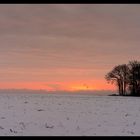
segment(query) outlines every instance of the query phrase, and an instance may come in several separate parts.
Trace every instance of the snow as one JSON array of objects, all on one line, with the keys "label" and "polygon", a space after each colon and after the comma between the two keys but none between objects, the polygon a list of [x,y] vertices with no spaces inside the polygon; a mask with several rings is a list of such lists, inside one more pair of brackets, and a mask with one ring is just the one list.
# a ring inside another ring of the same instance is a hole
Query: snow
[{"label": "snow", "polygon": [[4,94],[0,94],[0,136],[140,136],[140,97],[130,97],[108,96],[81,95],[76,95],[52,94],[54,95],[46,94],[27,94],[21,93],[23,94],[11,93],[13,94],[6,93],[2,93]]}]

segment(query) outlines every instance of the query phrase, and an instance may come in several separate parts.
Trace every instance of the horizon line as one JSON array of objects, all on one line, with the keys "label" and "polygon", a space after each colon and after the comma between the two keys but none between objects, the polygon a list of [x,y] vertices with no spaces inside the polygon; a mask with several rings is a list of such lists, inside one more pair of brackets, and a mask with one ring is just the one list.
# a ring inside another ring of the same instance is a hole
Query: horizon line
[{"label": "horizon line", "polygon": [[59,92],[64,93],[94,93],[92,92],[96,93],[95,92],[99,93],[103,93],[107,92],[111,93],[118,92],[114,90],[108,90],[104,89],[98,90],[74,90],[76,91],[72,90],[74,91],[68,90],[53,90],[53,91],[42,89],[25,89],[27,88],[20,89],[10,88],[8,89],[0,89],[0,92],[26,92],[24,91],[29,92],[36,92],[51,93],[61,93]]}]

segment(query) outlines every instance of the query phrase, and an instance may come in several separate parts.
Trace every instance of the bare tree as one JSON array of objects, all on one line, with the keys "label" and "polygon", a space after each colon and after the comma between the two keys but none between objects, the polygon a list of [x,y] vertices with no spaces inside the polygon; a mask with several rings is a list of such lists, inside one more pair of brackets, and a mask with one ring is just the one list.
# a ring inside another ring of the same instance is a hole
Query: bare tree
[{"label": "bare tree", "polygon": [[106,75],[105,78],[107,81],[112,83],[113,84],[115,83],[117,85],[118,89],[120,95],[126,95],[126,89],[128,82],[129,69],[127,65],[125,64],[121,65],[119,65],[114,67],[113,70]]},{"label": "bare tree", "polygon": [[140,62],[139,62],[135,60],[134,61],[130,61],[129,64],[130,73],[129,76],[129,87],[130,91],[133,96],[140,95]]},{"label": "bare tree", "polygon": [[120,65],[119,69],[120,67],[120,71],[122,79],[122,83],[123,95],[126,95],[127,93],[126,88],[128,87],[129,81],[129,76],[130,70],[128,66],[129,65],[124,64],[122,65]]}]

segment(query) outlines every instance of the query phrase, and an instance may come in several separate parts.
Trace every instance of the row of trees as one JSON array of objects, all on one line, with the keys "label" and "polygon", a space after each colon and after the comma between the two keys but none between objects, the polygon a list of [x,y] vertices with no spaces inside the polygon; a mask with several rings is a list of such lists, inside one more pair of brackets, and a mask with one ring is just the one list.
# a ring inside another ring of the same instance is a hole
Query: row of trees
[{"label": "row of trees", "polygon": [[107,74],[105,77],[106,80],[110,83],[115,84],[118,88],[119,95],[125,96],[124,95],[140,96],[140,62],[139,62],[135,60],[134,61],[130,61],[128,64],[124,64],[116,66],[108,73]]}]

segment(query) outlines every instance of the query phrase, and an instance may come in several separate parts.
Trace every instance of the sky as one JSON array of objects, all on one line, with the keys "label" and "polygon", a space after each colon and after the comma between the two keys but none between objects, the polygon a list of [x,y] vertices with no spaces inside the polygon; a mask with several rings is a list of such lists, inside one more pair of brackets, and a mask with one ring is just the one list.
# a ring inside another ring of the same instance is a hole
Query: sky
[{"label": "sky", "polygon": [[114,86],[107,83],[104,77],[115,65],[126,63],[131,60],[140,60],[140,13],[140,5],[136,4],[69,4],[1,4],[0,7],[0,89],[7,89],[11,88],[18,89],[44,89],[52,91],[65,90],[115,90]]}]

